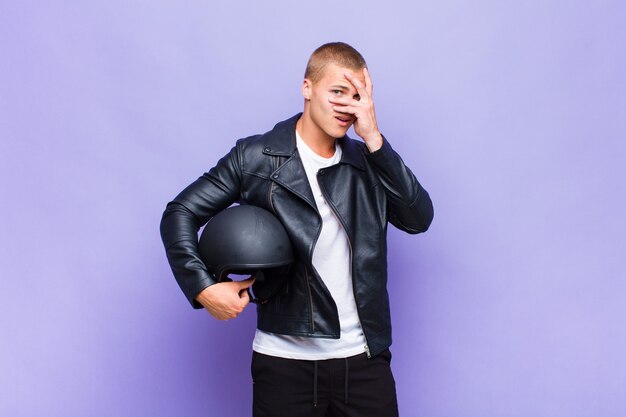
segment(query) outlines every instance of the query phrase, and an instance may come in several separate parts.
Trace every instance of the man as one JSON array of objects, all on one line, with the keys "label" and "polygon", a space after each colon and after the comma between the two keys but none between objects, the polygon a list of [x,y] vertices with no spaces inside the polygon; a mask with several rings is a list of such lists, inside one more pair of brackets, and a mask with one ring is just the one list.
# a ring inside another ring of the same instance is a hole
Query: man
[{"label": "man", "polygon": [[[258,206],[273,212],[284,226],[292,243],[296,258],[285,283],[278,293],[257,307],[258,321],[253,347],[253,408],[255,417],[352,416],[386,417],[398,415],[395,386],[390,367],[391,328],[386,280],[386,230],[388,222],[411,234],[427,231],[433,216],[432,204],[428,194],[379,131],[372,96],[372,82],[363,57],[351,46],[338,42],[323,45],[314,52],[308,62],[302,87],[304,112],[279,123],[269,132],[243,139],[209,171],[181,192],[166,208],[161,225],[161,232],[172,270],[180,286],[194,307],[204,308],[218,320],[235,318],[250,301],[246,289],[253,284],[254,278],[238,282],[216,282],[197,256],[197,230],[218,212],[237,202]],[[345,136],[351,125],[363,142]]]}]

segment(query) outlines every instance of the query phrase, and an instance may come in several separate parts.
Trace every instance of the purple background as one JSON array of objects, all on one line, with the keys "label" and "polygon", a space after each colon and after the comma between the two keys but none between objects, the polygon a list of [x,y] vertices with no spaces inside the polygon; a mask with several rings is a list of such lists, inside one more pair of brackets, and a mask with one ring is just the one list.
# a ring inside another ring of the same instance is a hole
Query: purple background
[{"label": "purple background", "polygon": [[430,232],[414,237],[390,230],[390,288],[394,329],[393,361],[402,416],[435,417],[616,417],[626,415],[626,237],[626,8],[623,1],[510,1],[364,2],[40,1],[4,1],[0,7],[0,171],[1,209],[0,258],[0,416],[249,416],[251,389],[249,368],[255,313],[250,307],[239,320],[222,323],[190,308],[171,275],[158,234],[158,223],[166,202],[225,153],[237,138],[264,131],[301,109],[300,83],[307,57],[318,44],[338,39],[354,44],[367,58],[374,79],[379,125],[433,197],[436,215]]}]

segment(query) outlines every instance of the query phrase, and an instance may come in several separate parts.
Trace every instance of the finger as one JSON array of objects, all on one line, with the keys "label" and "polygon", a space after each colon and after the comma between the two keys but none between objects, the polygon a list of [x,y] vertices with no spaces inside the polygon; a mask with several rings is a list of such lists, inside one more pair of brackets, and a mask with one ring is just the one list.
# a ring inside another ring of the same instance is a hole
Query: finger
[{"label": "finger", "polygon": [[371,78],[368,70],[367,67],[363,67],[363,72],[365,80],[365,88],[369,96],[371,97],[373,93],[373,86]]},{"label": "finger", "polygon": [[230,315],[221,311],[211,311],[213,310],[207,308],[206,310],[216,319],[222,321],[228,320],[228,319],[232,318]]},{"label": "finger", "polygon": [[333,106],[333,109],[338,112],[347,114],[356,115],[358,111],[358,109],[352,106]]},{"label": "finger", "polygon": [[365,88],[361,82],[355,77],[351,74],[349,73],[345,73],[344,75],[346,79],[352,83],[361,98],[362,99],[369,96]]},{"label": "finger", "polygon": [[246,289],[252,285],[255,282],[256,278],[257,277],[252,276],[246,280],[238,281],[237,284],[240,289]]},{"label": "finger", "polygon": [[346,97],[342,98],[336,97],[330,97],[328,100],[330,103],[340,105],[353,105],[358,103],[358,101],[352,98],[348,98]]},{"label": "finger", "polygon": [[242,304],[244,307],[249,303],[250,299],[250,295],[248,289],[242,289],[239,293],[240,300],[242,303]]}]

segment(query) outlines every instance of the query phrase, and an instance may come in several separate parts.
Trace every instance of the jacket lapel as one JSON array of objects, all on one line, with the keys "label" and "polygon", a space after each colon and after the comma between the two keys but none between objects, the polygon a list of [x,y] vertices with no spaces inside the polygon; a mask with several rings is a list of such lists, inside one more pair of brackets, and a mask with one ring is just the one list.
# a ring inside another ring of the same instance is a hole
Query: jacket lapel
[{"label": "jacket lapel", "polygon": [[271,175],[271,180],[293,193],[307,202],[312,208],[317,209],[311,189],[301,160],[296,145],[295,129],[297,121],[301,115],[301,112],[295,116],[285,121],[278,123],[267,135],[265,142],[266,144],[263,150],[263,154],[279,157],[281,162]]}]

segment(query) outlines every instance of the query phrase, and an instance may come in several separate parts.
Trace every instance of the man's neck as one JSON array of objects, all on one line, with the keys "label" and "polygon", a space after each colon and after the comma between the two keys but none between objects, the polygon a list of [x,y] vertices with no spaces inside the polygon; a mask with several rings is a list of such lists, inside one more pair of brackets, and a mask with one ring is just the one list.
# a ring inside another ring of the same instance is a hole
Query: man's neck
[{"label": "man's neck", "polygon": [[329,158],[333,156],[335,152],[335,143],[336,139],[327,135],[320,129],[307,117],[305,117],[306,113],[297,121],[296,128],[298,133],[307,146],[317,154],[325,158]]}]

